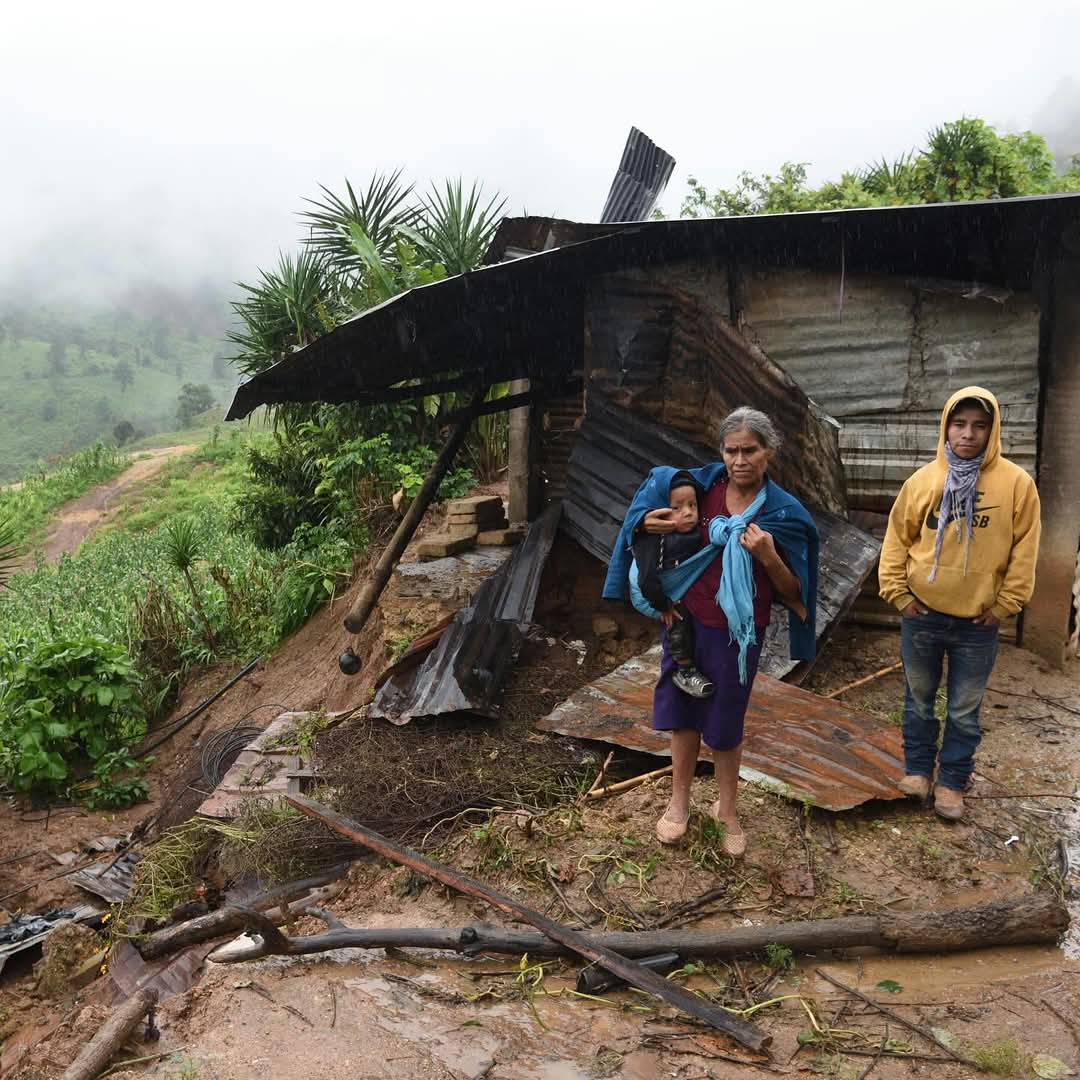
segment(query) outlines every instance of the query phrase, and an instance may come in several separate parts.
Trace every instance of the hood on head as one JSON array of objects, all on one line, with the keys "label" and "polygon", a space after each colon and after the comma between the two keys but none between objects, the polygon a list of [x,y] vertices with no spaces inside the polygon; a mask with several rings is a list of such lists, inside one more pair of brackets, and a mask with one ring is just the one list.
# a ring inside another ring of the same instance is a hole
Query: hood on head
[{"label": "hood on head", "polygon": [[1001,453],[1001,431],[1000,410],[996,397],[989,391],[981,387],[973,385],[960,389],[953,393],[945,404],[941,416],[937,454],[937,462],[946,468],[945,448],[948,419],[958,403],[965,398],[976,398],[986,403],[989,407],[992,418],[991,432],[983,458],[982,466],[983,470],[997,460]]}]

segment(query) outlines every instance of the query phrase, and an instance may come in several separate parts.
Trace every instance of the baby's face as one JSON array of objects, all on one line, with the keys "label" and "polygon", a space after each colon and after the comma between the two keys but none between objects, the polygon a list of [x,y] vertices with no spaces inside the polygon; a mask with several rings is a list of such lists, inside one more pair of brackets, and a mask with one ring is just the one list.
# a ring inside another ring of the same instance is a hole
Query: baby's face
[{"label": "baby's face", "polygon": [[674,512],[677,532],[688,532],[698,526],[699,516],[696,491],[693,486],[683,485],[672,489],[670,497],[670,507]]}]

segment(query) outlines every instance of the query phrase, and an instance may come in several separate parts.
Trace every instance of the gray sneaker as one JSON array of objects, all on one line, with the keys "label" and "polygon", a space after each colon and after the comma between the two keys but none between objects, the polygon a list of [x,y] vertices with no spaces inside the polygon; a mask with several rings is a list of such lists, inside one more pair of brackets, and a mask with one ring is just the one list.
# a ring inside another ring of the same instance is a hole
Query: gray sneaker
[{"label": "gray sneaker", "polygon": [[713,695],[715,688],[714,683],[708,679],[693,666],[677,668],[673,676],[673,682],[682,691],[695,698],[706,698]]}]

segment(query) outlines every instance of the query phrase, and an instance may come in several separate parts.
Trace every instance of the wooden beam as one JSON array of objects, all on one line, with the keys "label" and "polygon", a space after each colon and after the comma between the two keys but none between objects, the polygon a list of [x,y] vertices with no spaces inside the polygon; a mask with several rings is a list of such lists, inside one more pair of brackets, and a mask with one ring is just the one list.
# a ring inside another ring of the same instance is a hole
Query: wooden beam
[{"label": "wooden beam", "polygon": [[513,898],[405,847],[314,801],[301,796],[287,795],[286,800],[306,815],[322,822],[334,831],[394,861],[458,891],[484,900],[506,914],[526,922],[540,930],[547,937],[606,969],[624,981],[711,1025],[755,1052],[764,1052],[772,1037],[758,1027],[735,1015],[723,1011],[682,987],[606,948],[592,943],[586,936],[550,919]]},{"label": "wooden beam", "polygon": [[1034,594],[1023,616],[1023,645],[1058,669],[1064,664],[1080,530],[1080,453],[1076,449],[1075,425],[1080,411],[1080,225],[1072,225],[1061,237],[1062,253],[1053,268],[1049,302],[1050,339],[1042,381],[1038,483],[1042,512],[1042,532]]},{"label": "wooden beam", "polygon": [[412,538],[426,511],[436,495],[439,485],[451,466],[458,450],[464,442],[482,401],[482,394],[477,393],[450,434],[443,448],[394,534],[372,571],[369,579],[360,593],[353,607],[344,618],[344,625],[350,633],[357,634],[362,630],[392,574],[393,570]]}]

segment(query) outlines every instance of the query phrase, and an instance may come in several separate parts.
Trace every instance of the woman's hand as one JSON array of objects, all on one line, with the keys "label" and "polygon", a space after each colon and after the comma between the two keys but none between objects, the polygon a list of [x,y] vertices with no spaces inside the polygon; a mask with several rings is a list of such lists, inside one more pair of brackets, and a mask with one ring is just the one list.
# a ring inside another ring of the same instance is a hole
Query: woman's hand
[{"label": "woman's hand", "polygon": [[779,558],[772,535],[766,531],[762,530],[756,523],[751,522],[744,531],[740,541],[742,545],[753,557],[766,566]]},{"label": "woman's hand", "polygon": [[668,534],[676,531],[675,511],[670,508],[662,508],[650,511],[646,514],[640,527],[646,532],[652,534]]},{"label": "woman's hand", "polygon": [[663,624],[667,629],[671,629],[676,619],[681,619],[684,617],[673,607],[660,614],[660,618]]}]

